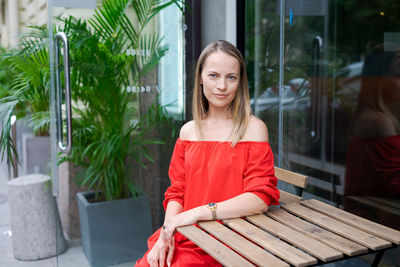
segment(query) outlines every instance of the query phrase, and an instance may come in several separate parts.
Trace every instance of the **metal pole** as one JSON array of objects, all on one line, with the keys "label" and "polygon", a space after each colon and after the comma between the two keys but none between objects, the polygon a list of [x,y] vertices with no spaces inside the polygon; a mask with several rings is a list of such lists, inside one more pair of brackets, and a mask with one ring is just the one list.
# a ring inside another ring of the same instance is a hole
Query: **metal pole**
[{"label": "metal pole", "polygon": [[283,85],[284,81],[284,41],[285,19],[285,0],[281,0],[280,3],[280,40],[279,71],[279,139],[278,148],[279,152],[278,167],[282,167],[283,145],[283,105],[282,98],[284,91]]},{"label": "metal pole", "polygon": [[255,3],[255,35],[256,37],[254,43],[254,112],[256,116],[259,116],[260,112],[257,104],[259,95],[260,95],[260,76],[261,78],[260,71],[260,67],[261,60],[260,62],[261,55],[260,51],[261,47],[261,37],[260,39],[261,32],[260,25],[262,13],[261,10],[261,4],[260,0],[256,0]]},{"label": "metal pole", "polygon": [[51,168],[52,182],[52,186],[53,196],[58,197],[58,171],[57,164],[52,161],[57,161],[57,143],[56,120],[56,111],[55,82],[54,59],[54,50],[53,29],[53,25],[52,21],[53,17],[53,0],[48,0],[48,25],[49,47],[49,53],[50,73],[51,77],[50,82],[51,82],[50,87],[50,111],[51,115],[50,128],[51,150],[52,167]]}]

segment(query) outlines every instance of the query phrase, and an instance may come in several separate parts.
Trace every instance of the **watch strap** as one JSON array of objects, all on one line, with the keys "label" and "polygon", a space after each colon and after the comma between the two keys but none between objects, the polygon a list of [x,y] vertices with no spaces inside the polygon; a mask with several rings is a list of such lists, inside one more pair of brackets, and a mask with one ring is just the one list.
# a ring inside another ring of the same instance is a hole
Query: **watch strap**
[{"label": "watch strap", "polygon": [[212,220],[216,220],[217,218],[217,216],[216,211],[217,207],[216,203],[212,202],[211,202],[207,204],[207,206],[210,210],[212,214]]}]

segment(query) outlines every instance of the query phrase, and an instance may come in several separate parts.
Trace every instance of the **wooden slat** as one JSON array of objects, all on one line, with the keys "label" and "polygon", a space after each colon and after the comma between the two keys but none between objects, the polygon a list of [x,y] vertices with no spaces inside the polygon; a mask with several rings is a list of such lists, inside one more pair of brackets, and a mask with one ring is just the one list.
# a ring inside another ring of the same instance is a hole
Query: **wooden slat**
[{"label": "wooden slat", "polygon": [[366,247],[362,246],[357,243],[342,237],[313,224],[299,218],[279,208],[273,207],[268,210],[268,216],[269,216],[293,229],[318,240],[332,247],[337,250],[342,252],[349,256],[357,255],[368,252],[368,250]]},{"label": "wooden slat", "polygon": [[372,235],[349,225],[341,222],[321,213],[312,210],[299,204],[295,203],[291,203],[289,204],[281,205],[282,208],[292,213],[331,231],[354,241],[371,249],[376,250],[386,248],[391,246],[391,243],[387,241]]},{"label": "wooden slat", "polygon": [[327,215],[337,220],[377,236],[384,239],[400,245],[400,231],[398,231],[374,222],[368,220],[345,211],[334,207],[317,200],[308,200],[301,202],[304,205],[317,211]]},{"label": "wooden slat", "polygon": [[307,176],[303,175],[290,171],[282,169],[278,167],[274,167],[275,169],[275,175],[277,178],[277,179],[299,187],[304,188],[306,187],[307,180]]},{"label": "wooden slat", "polygon": [[201,228],[205,230],[230,247],[241,255],[245,257],[249,260],[254,263],[258,266],[289,266],[288,264],[282,261],[253,243],[241,236],[237,234],[228,228],[221,224],[215,221],[207,221],[203,222],[199,222],[198,224]]},{"label": "wooden slat", "polygon": [[254,265],[230,249],[222,243],[216,239],[212,237],[197,227],[193,225],[188,226],[180,227],[176,230],[179,232],[190,240],[196,244],[210,255],[220,263],[225,266],[233,267],[250,266],[254,266]]},{"label": "wooden slat", "polygon": [[380,209],[387,212],[400,216],[400,210],[397,209],[390,206],[388,206],[380,202],[376,202],[376,201],[369,198],[363,197],[351,196],[346,197],[366,205],[370,206],[374,208]]},{"label": "wooden slat", "polygon": [[262,214],[256,214],[258,215],[247,216],[246,219],[264,230],[272,234],[277,236],[282,239],[307,252],[321,260],[325,262],[333,260],[342,258],[344,254],[314,239],[309,237],[286,226]]},{"label": "wooden slat", "polygon": [[250,223],[240,218],[225,220],[222,222],[250,240],[265,248],[267,250],[295,266],[305,266],[313,264],[317,264],[317,260],[311,256],[303,252],[271,235]]},{"label": "wooden slat", "polygon": [[278,190],[280,191],[280,197],[279,202],[282,203],[291,203],[293,202],[298,203],[303,199],[300,197],[295,195],[282,190]]}]

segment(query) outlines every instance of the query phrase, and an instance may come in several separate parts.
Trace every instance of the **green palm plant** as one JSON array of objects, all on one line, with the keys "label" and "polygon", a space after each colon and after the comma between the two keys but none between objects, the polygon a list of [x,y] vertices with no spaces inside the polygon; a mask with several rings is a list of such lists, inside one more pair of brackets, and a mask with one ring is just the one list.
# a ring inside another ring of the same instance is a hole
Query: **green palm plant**
[{"label": "green palm plant", "polygon": [[22,118],[32,113],[30,120],[34,126],[34,131],[39,135],[44,135],[48,134],[49,124],[49,114],[48,110],[49,102],[49,72],[48,55],[46,49],[44,49],[46,41],[47,33],[45,27],[31,27],[32,30],[29,35],[22,36],[21,43],[21,49],[2,53],[0,58],[4,65],[9,67],[8,75],[12,74],[7,80],[8,85],[6,94],[2,95],[0,102],[0,120],[2,124],[2,129],[0,137],[0,148],[2,161],[6,155],[13,165],[18,164],[18,157],[16,162],[13,161],[13,153],[17,155],[15,145],[12,140],[10,133],[11,127],[11,118],[14,114],[18,118]]},{"label": "green palm plant", "polygon": [[[9,114],[10,109],[15,105],[14,99],[10,98],[11,91],[10,87],[10,83],[14,74],[9,62],[4,55],[8,52],[4,48],[0,47],[0,103],[3,102],[3,98],[9,99],[11,101],[4,107],[0,107],[0,118],[7,117],[11,118],[12,114]],[[0,142],[3,142],[3,140],[11,140],[11,121],[5,121],[1,120],[2,129],[8,129],[8,132],[1,133],[0,138]],[[7,146],[8,150],[2,150],[2,160],[6,154],[10,156],[14,149],[15,150],[14,144],[10,141]],[[12,157],[7,157],[12,161]]]},{"label": "green palm plant", "polygon": [[10,95],[10,83],[15,74],[5,56],[4,56],[7,52],[8,51],[4,48],[0,46],[0,99],[6,97]]},{"label": "green palm plant", "polygon": [[[78,176],[78,184],[102,193],[96,196],[107,201],[139,195],[140,191],[129,178],[125,167],[129,157],[134,159],[143,166],[142,158],[152,159],[146,145],[162,143],[154,138],[148,138],[148,133],[157,126],[165,124],[172,125],[172,120],[167,117],[163,107],[159,106],[157,102],[142,115],[139,108],[140,95],[130,94],[125,89],[127,85],[140,86],[143,78],[155,68],[168,49],[162,42],[162,37],[155,33],[148,33],[146,26],[163,9],[171,5],[177,5],[181,8],[182,1],[148,0],[106,0],[95,12],[93,18],[86,20],[70,17],[61,20],[60,26],[54,28],[53,32],[64,31],[70,39],[71,83],[73,103],[73,147],[70,154],[61,156],[59,162],[68,160],[85,168]],[[49,107],[50,70],[48,62],[47,31],[46,27],[34,27],[22,41],[20,50],[8,57],[14,69],[18,71],[18,76],[13,82],[13,95],[0,100],[0,116],[5,126],[9,127],[11,115],[16,112],[18,105],[26,107],[25,112],[32,115],[32,120],[38,130],[48,132],[50,122]],[[11,153],[15,148],[7,131],[3,126],[0,142],[0,150],[11,158]],[[128,16],[129,11],[133,13],[138,23],[132,23]],[[126,53],[128,49],[139,53]]]},{"label": "green palm plant", "polygon": [[[145,28],[158,12],[170,5],[175,4],[179,5],[178,1],[158,1],[150,0],[142,1],[117,0],[104,2],[102,7],[95,11],[94,17],[86,22],[72,18],[64,20],[65,30],[70,37],[71,42],[72,82],[74,100],[82,102],[83,108],[73,110],[76,116],[73,122],[73,137],[74,145],[70,154],[64,158],[84,167],[79,180],[80,185],[94,189],[102,199],[109,200],[124,198],[139,195],[139,191],[129,178],[126,170],[127,158],[133,158],[143,166],[142,157],[152,160],[146,145],[160,143],[158,140],[149,138],[148,133],[159,123],[172,123],[163,110],[157,103],[145,114],[140,114],[138,102],[140,96],[129,94],[125,89],[129,83],[139,87],[143,77],[155,67],[167,51],[167,47],[162,44],[162,39],[157,33],[146,33]],[[133,11],[139,23],[134,26],[128,18],[129,9]],[[142,52],[131,55],[126,54],[127,49]]]}]

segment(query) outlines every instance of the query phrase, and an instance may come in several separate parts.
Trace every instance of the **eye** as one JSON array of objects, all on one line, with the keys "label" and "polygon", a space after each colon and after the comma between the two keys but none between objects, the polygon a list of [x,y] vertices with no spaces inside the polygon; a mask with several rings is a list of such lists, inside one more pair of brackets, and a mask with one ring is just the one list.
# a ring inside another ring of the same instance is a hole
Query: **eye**
[{"label": "eye", "polygon": [[217,77],[217,75],[213,73],[212,73],[208,75],[209,77],[213,78]]},{"label": "eye", "polygon": [[232,75],[228,76],[228,79],[231,80],[235,80],[238,78],[236,77],[237,76]]}]

